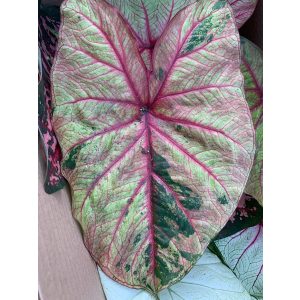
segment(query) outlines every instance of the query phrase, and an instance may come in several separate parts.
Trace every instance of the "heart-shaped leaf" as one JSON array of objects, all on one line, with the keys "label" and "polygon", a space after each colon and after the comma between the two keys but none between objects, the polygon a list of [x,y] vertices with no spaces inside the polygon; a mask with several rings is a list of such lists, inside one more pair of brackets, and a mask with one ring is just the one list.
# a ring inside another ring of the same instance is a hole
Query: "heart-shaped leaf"
[{"label": "heart-shaped leaf", "polygon": [[227,2],[213,0],[196,3],[183,10],[174,17],[155,46],[152,57],[153,73],[148,73],[140,54],[136,41],[124,21],[114,8],[103,1],[89,0],[68,0],[62,5],[63,21],[58,49],[52,75],[53,89],[55,98],[54,125],[63,153],[63,173],[71,185],[73,200],[73,214],[82,226],[85,244],[93,257],[107,275],[124,285],[158,291],[183,277],[192,267],[203,253],[210,241],[221,229],[232,214],[243,191],[253,161],[254,149],[253,129],[249,110],[243,95],[243,79],[240,72],[239,37]]},{"label": "heart-shaped leaf", "polygon": [[256,150],[254,162],[249,178],[245,191],[259,201],[262,206],[263,202],[263,60],[262,51],[255,45],[247,39],[242,37],[241,42],[242,60],[241,69],[245,79],[245,91],[246,99],[249,105],[256,134]]},{"label": "heart-shaped leaf", "polygon": [[[203,255],[189,273],[179,282],[158,293],[157,298],[161,300],[214,300],[218,299],[223,300],[248,300],[252,299],[251,297],[231,270],[222,263],[219,258],[208,250],[206,250]],[[100,269],[98,269],[102,284],[107,300],[113,300],[117,299],[128,300],[155,300],[154,296],[144,291],[141,291],[123,286],[110,279]]]},{"label": "heart-shaped leaf", "polygon": [[224,228],[220,232],[215,239],[220,239],[234,234],[246,228],[254,226],[262,222],[263,218],[263,209],[257,200],[246,194],[243,194],[240,200],[236,209]]},{"label": "heart-shaped leaf", "polygon": [[46,193],[53,193],[64,187],[65,181],[61,173],[60,160],[61,162],[61,152],[53,129],[51,117],[52,111],[52,100],[50,86],[50,71],[55,53],[58,35],[59,22],[47,16],[40,14],[39,19],[39,31],[38,40],[39,44],[41,68],[39,88],[38,124],[39,128],[39,132],[42,139],[47,161],[47,168],[44,186]]},{"label": "heart-shaped leaf", "polygon": [[228,0],[228,1],[231,6],[232,7],[236,22],[237,27],[239,28],[243,26],[246,21],[250,18],[254,11],[257,4],[258,0]]},{"label": "heart-shaped leaf", "polygon": [[263,225],[258,225],[243,230],[229,237],[214,242],[215,243],[224,261],[231,269],[249,293],[256,299],[262,299],[263,295]]}]

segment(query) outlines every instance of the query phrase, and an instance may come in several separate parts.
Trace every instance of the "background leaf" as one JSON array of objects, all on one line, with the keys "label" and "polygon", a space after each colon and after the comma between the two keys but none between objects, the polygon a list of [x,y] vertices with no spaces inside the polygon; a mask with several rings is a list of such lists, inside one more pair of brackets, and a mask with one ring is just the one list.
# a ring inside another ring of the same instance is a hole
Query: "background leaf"
[{"label": "background leaf", "polygon": [[250,18],[254,11],[257,4],[258,0],[228,0],[228,1],[231,6],[233,10],[236,22],[238,28],[242,27],[245,22]]},{"label": "background leaf", "polygon": [[53,128],[51,119],[52,115],[52,99],[50,87],[50,73],[56,49],[58,34],[59,22],[53,18],[46,16],[44,12],[40,10],[39,21],[39,27],[38,36],[40,55],[40,61],[42,66],[40,69],[42,70],[40,78],[38,95],[39,95],[38,99],[39,103],[38,108],[38,118],[39,132],[42,139],[47,162],[47,170],[44,185],[45,191],[48,193],[53,193],[64,187],[65,181],[61,173],[61,169],[60,162],[62,157],[60,148],[57,141]]},{"label": "background leaf", "polygon": [[261,224],[256,226],[245,229],[231,236],[214,242],[221,254],[223,259],[241,282],[248,292],[256,299],[262,299],[263,295],[263,227]]},{"label": "background leaf", "polygon": [[256,134],[256,150],[254,162],[248,181],[245,191],[259,201],[262,206],[263,202],[263,81],[263,62],[262,51],[255,45],[247,39],[242,37],[241,40],[241,45],[242,59],[241,70],[244,76],[245,84],[244,82],[246,99],[249,105]]},{"label": "background leaf", "polygon": [[263,218],[263,209],[256,199],[247,194],[243,194],[240,200],[236,209],[231,217],[225,226],[220,232],[215,239],[220,239],[232,235],[237,232],[243,229],[254,226],[262,222]]}]

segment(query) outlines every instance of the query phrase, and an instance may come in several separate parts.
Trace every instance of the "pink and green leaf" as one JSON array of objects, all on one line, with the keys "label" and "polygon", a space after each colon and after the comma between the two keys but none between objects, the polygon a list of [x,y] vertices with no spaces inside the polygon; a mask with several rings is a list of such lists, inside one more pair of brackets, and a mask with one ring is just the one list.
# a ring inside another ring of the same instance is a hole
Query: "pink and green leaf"
[{"label": "pink and green leaf", "polygon": [[232,8],[234,14],[237,27],[240,28],[243,26],[246,21],[250,18],[254,11],[256,7],[258,0],[228,0],[228,1]]},{"label": "pink and green leaf", "polygon": [[54,102],[53,124],[63,151],[63,174],[71,185],[73,214],[82,226],[85,243],[92,256],[106,274],[121,284],[156,292],[181,279],[192,267],[203,253],[210,241],[222,228],[231,216],[244,189],[252,164],[255,150],[253,128],[248,107],[243,95],[243,79],[240,70],[239,36],[229,7],[226,1],[209,0],[195,3],[182,10],[173,18],[156,44],[149,60],[153,73],[148,72],[140,53],[138,44],[128,25],[112,6],[103,1],[91,0],[67,0],[62,6],[63,17],[58,49],[52,75]]},{"label": "pink and green leaf", "polygon": [[235,274],[249,293],[249,294],[257,299],[262,299],[263,293],[263,227],[261,223],[259,225],[245,229],[229,237],[216,241],[215,244],[219,251],[223,260]]},{"label": "pink and green leaf", "polygon": [[256,134],[256,150],[254,162],[248,181],[245,191],[248,194],[254,197],[262,206],[263,202],[263,62],[262,51],[255,45],[247,39],[242,37],[241,40],[241,44],[242,60],[241,69],[244,76],[245,83],[244,84],[246,99],[249,105]]}]

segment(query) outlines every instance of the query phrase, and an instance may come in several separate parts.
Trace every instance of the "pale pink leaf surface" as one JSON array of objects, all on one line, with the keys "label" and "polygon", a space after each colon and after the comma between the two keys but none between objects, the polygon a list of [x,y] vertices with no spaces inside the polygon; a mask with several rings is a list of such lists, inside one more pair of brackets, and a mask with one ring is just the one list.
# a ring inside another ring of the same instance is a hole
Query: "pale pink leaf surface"
[{"label": "pale pink leaf surface", "polygon": [[246,99],[249,105],[256,134],[256,150],[254,162],[246,187],[245,192],[253,196],[263,206],[263,58],[262,51],[254,44],[242,36],[241,41],[242,63],[241,68],[245,81],[245,91]]},{"label": "pale pink leaf surface", "polygon": [[52,73],[53,93],[55,98],[54,125],[63,153],[63,173],[71,185],[73,214],[82,226],[85,244],[93,257],[107,275],[122,284],[155,292],[179,280],[189,271],[203,253],[210,241],[223,227],[233,212],[246,184],[254,156],[254,136],[250,113],[243,94],[243,78],[240,72],[239,37],[227,2],[212,0],[193,4],[175,16],[155,46],[152,57],[153,72],[151,76],[146,70],[135,39],[127,25],[111,6],[103,1],[89,0],[68,0],[62,6],[63,22],[60,32],[59,48]]},{"label": "pale pink leaf surface", "polygon": [[254,11],[256,7],[258,0],[228,0],[228,1],[232,8],[235,18],[237,27],[239,28],[243,26],[246,21],[250,18]]},{"label": "pale pink leaf surface", "polygon": [[221,254],[225,262],[235,274],[249,293],[251,295],[257,299],[262,299],[263,293],[263,225],[256,225],[256,226],[245,229],[229,237],[215,241],[215,243]]}]

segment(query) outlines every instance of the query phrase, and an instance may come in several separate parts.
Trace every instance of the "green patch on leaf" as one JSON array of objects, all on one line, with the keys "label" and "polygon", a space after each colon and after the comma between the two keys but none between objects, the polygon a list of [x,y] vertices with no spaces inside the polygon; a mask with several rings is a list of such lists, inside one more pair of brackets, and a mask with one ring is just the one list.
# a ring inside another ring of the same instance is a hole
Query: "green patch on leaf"
[{"label": "green patch on leaf", "polygon": [[125,269],[125,270],[127,273],[130,269],[130,265],[128,264],[126,264]]},{"label": "green patch on leaf", "polygon": [[72,170],[75,169],[76,165],[76,160],[78,156],[79,151],[81,150],[83,146],[81,145],[79,145],[75,147],[70,151],[68,158],[63,162],[63,168]]},{"label": "green patch on leaf", "polygon": [[214,5],[212,9],[215,10],[221,9],[222,8],[226,5],[227,1],[225,0],[221,0],[219,1]]},{"label": "green patch on leaf", "polygon": [[166,285],[177,277],[178,273],[176,272],[172,272],[164,259],[158,256],[156,258],[156,264],[155,273],[156,277],[160,279],[162,285]]},{"label": "green patch on leaf", "polygon": [[228,200],[226,196],[224,195],[222,196],[217,198],[218,201],[222,204],[228,204]]},{"label": "green patch on leaf", "polygon": [[169,244],[169,241],[180,234],[188,237],[194,234],[194,230],[186,216],[182,211],[177,205],[175,198],[167,192],[165,188],[157,182],[153,181],[153,190],[154,212],[154,221],[156,225],[155,234],[155,239],[158,244],[163,248],[167,248]]},{"label": "green patch on leaf", "polygon": [[[167,162],[165,158],[155,152],[153,153],[154,165],[154,172],[162,178],[166,184],[168,184],[173,191],[177,194],[183,196],[180,200],[181,203],[186,209],[191,210],[198,210],[201,206],[201,200],[200,196],[196,195],[190,188],[179,183],[174,181],[169,174],[167,170],[170,166],[168,162]],[[182,125],[176,125],[179,126],[180,130],[182,129]]]},{"label": "green patch on leaf", "polygon": [[182,54],[185,53],[190,52],[194,49],[205,40],[209,31],[213,26],[212,20],[213,16],[211,16],[207,18],[196,27],[192,33],[192,34],[190,38],[187,43],[187,45],[183,51],[182,50]]}]

